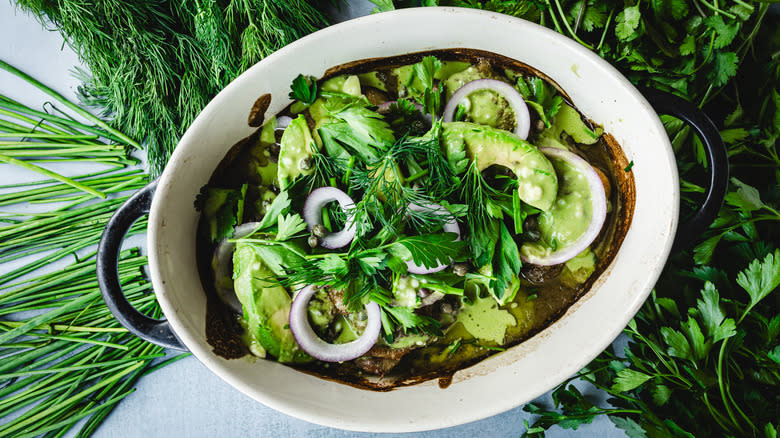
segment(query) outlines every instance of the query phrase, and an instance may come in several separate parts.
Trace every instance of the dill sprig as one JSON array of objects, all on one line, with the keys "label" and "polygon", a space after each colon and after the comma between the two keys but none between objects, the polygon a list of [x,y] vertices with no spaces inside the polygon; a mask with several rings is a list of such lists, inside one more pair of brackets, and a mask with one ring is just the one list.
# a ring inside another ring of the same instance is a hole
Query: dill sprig
[{"label": "dill sprig", "polygon": [[79,72],[83,83],[80,89],[84,103],[102,108],[101,116],[111,118],[111,126],[145,142],[152,177],[160,173],[179,138],[210,99],[244,70],[276,50],[303,36],[327,25],[327,21],[315,6],[304,0],[237,0],[221,2],[215,0],[173,1],[77,1],[17,0],[20,7],[31,12],[48,27],[54,24],[89,69],[89,73]]},{"label": "dill sprig", "polygon": [[[361,167],[355,167],[352,171],[351,186],[362,192],[362,197],[351,211],[357,226],[357,236],[366,236],[378,225],[388,231],[393,235],[397,234],[402,224],[407,222],[413,225],[415,229],[430,231],[440,227],[453,217],[446,209],[426,208],[440,200],[456,189],[454,173],[446,159],[440,151],[439,138],[434,128],[428,137],[421,138],[403,137],[391,145],[382,157]],[[426,163],[425,178],[420,181],[424,184],[411,185],[400,167],[409,160]],[[409,205],[415,205],[423,208],[413,209]]]}]

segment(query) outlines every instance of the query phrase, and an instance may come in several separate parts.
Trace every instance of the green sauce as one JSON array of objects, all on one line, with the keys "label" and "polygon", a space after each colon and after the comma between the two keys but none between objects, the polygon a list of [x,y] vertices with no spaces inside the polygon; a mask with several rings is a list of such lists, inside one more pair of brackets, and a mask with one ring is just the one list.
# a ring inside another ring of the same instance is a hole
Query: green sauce
[{"label": "green sauce", "polygon": [[587,179],[578,168],[559,158],[549,157],[558,175],[559,189],[557,198],[549,211],[541,213],[538,218],[538,228],[541,234],[541,238],[539,242],[524,244],[521,248],[521,253],[528,255],[546,255],[575,242],[588,229],[593,213],[590,185]]}]

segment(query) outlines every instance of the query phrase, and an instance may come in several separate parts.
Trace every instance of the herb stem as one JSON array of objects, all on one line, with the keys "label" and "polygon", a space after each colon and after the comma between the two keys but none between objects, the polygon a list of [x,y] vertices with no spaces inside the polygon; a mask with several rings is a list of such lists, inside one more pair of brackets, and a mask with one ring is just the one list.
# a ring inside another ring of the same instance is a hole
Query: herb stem
[{"label": "herb stem", "polygon": [[[559,1],[557,0],[552,0],[555,4],[557,9],[566,28],[571,37],[579,43],[590,50],[593,50],[593,46],[588,44],[578,37],[576,33],[571,27],[568,21]],[[555,14],[552,10],[550,14]]]},{"label": "herb stem", "polygon": [[105,199],[106,195],[100,192],[62,175],[48,170],[42,167],[2,154],[0,154],[0,162],[4,162],[10,164],[56,179],[66,184],[70,185],[94,196],[100,198]]},{"label": "herb stem", "polygon": [[71,110],[85,119],[89,120],[126,144],[132,146],[137,149],[142,149],[141,145],[136,142],[132,139],[121,132],[116,130],[101,119],[93,115],[89,112],[74,104],[52,89],[33,78],[25,73],[5,62],[0,59],[0,68],[1,68],[19,77],[40,90],[48,94]]}]

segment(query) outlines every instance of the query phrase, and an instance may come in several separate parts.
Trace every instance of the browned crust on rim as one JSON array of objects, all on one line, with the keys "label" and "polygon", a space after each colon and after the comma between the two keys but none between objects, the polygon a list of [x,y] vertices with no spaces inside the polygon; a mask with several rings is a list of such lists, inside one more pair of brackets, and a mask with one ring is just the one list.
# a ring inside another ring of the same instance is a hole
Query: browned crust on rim
[{"label": "browned crust on rim", "polygon": [[259,127],[263,124],[265,117],[265,113],[270,105],[271,101],[271,93],[267,93],[262,95],[256,100],[251,109],[248,118],[248,125],[251,127]]}]

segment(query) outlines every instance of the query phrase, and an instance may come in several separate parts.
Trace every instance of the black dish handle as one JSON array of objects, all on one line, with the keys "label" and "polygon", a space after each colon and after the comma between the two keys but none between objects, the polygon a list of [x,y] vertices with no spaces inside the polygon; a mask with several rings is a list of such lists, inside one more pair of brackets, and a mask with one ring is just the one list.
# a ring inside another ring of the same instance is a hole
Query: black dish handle
[{"label": "black dish handle", "polygon": [[639,89],[657,113],[675,116],[690,125],[698,135],[704,147],[709,167],[709,182],[701,208],[689,219],[679,224],[677,230],[673,249],[677,251],[686,249],[702,234],[717,217],[727,192],[729,174],[728,157],[726,147],[715,124],[701,109],[684,99],[670,93],[648,88]]},{"label": "black dish handle", "polygon": [[121,244],[127,232],[136,220],[150,211],[153,196],[158,182],[154,181],[135,194],[120,207],[109,221],[102,235],[97,252],[97,278],[102,295],[107,306],[120,323],[133,334],[147,341],[167,348],[186,351],[187,349],[175,335],[167,321],[153,319],[143,314],[133,307],[124,295],[118,278],[117,265]]}]

